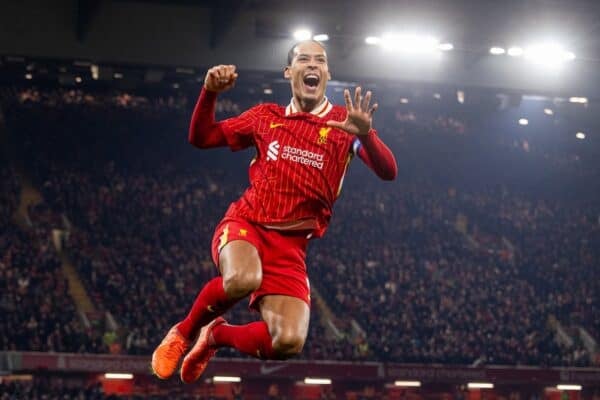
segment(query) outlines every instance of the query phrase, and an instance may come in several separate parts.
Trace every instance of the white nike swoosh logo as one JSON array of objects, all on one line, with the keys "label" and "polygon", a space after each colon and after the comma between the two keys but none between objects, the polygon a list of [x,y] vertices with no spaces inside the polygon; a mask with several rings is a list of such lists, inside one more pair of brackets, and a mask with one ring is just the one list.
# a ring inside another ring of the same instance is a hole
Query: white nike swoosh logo
[{"label": "white nike swoosh logo", "polygon": [[286,367],[288,365],[286,364],[280,364],[269,366],[262,364],[261,363],[260,369],[260,373],[264,375],[268,375],[272,373],[280,370]]}]

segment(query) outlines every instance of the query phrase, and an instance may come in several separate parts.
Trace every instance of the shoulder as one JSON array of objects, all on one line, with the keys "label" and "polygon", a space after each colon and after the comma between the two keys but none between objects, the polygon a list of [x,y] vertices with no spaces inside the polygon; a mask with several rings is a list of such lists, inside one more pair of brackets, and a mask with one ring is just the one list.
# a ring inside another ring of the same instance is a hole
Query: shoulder
[{"label": "shoulder", "polygon": [[264,115],[285,115],[285,109],[284,107],[274,103],[261,103],[249,108],[254,113]]}]

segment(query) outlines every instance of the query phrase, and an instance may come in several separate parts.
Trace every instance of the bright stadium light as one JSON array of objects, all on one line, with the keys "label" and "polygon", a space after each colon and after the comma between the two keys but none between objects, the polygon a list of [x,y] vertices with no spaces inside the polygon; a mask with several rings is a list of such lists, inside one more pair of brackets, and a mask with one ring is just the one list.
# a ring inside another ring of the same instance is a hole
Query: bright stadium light
[{"label": "bright stadium light", "polygon": [[328,41],[329,39],[329,35],[327,34],[318,34],[313,36],[313,40],[319,41],[321,42]]},{"label": "bright stadium light", "polygon": [[516,57],[521,56],[523,55],[524,51],[521,47],[512,47],[508,49],[507,54],[510,56]]},{"label": "bright stadium light", "polygon": [[25,79],[27,80],[31,80],[33,76],[32,75],[31,73],[26,73],[25,75]]},{"label": "bright stadium light", "polygon": [[568,102],[581,104],[586,104],[588,103],[588,99],[585,97],[570,97]]},{"label": "bright stadium light", "polygon": [[437,47],[442,51],[450,51],[454,49],[454,45],[451,43],[442,43]]},{"label": "bright stadium light", "polygon": [[500,47],[491,47],[490,49],[490,53],[493,55],[501,55],[506,53],[506,51],[504,48]]},{"label": "bright stadium light", "polygon": [[312,33],[310,30],[302,28],[303,29],[298,29],[294,31],[293,35],[294,39],[300,41],[307,40],[311,39],[312,35]]},{"label": "bright stadium light", "polygon": [[90,66],[90,70],[92,77],[93,80],[98,80],[99,76],[99,69],[98,65],[94,65],[96,64]]},{"label": "bright stadium light", "polygon": [[390,51],[395,51],[414,54],[418,54],[433,53],[439,50],[439,40],[431,36],[422,36],[411,34],[397,34],[389,33],[382,36],[381,44],[384,49]]},{"label": "bright stadium light", "polygon": [[129,373],[105,373],[104,375],[105,379],[120,379],[129,380],[133,379],[133,374]]},{"label": "bright stadium light", "polygon": [[373,36],[369,36],[365,38],[365,43],[369,45],[377,45],[381,43],[381,38],[379,37]]},{"label": "bright stadium light", "polygon": [[575,136],[577,136],[575,137],[581,140],[585,139],[586,137],[585,133],[581,132],[577,132]]},{"label": "bright stadium light", "polygon": [[213,378],[213,382],[220,382],[237,383],[241,382],[241,377],[235,376],[214,376]]},{"label": "bright stadium light", "polygon": [[582,390],[582,386],[581,385],[565,384],[560,384],[555,387],[559,390],[567,390],[580,391]]},{"label": "bright stadium light", "polygon": [[537,64],[552,67],[556,67],[568,61],[572,61],[575,57],[574,53],[565,51],[559,44],[553,43],[542,43],[527,47],[524,51],[524,55],[527,60]]},{"label": "bright stadium light", "polygon": [[475,382],[471,382],[467,384],[467,385],[469,389],[493,389],[494,387],[493,383]]},{"label": "bright stadium light", "polygon": [[80,76],[76,76],[75,79],[76,83],[80,83],[82,82],[82,78]]},{"label": "bright stadium light", "polygon": [[554,113],[554,111],[552,109],[548,108],[544,108],[544,114],[549,115],[553,115]]},{"label": "bright stadium light", "polygon": [[528,125],[529,122],[528,119],[524,118],[520,118],[518,121],[519,125],[525,126]]},{"label": "bright stadium light", "polygon": [[394,384],[395,386],[402,387],[421,387],[421,382],[419,381],[395,381]]},{"label": "bright stadium light", "polygon": [[324,385],[328,385],[332,383],[331,379],[327,378],[308,378],[308,377],[304,379],[304,383],[307,384]]}]

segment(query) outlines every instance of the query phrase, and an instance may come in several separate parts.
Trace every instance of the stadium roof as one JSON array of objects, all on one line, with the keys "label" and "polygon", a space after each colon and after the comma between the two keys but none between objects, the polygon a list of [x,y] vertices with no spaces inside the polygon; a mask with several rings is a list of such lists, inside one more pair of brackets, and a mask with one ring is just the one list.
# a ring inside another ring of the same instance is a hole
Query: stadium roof
[{"label": "stadium roof", "polygon": [[[217,63],[234,63],[247,70],[281,71],[287,50],[293,42],[291,33],[296,27],[306,26],[316,33],[326,33],[331,37],[328,45],[331,63],[337,75],[347,79],[356,76],[465,85],[546,91],[569,91],[574,94],[598,97],[600,77],[597,66],[600,60],[600,2],[588,0],[509,0],[500,1],[440,0],[403,1],[329,0],[282,1],[272,0],[174,0],[87,0],[46,2],[35,0],[26,4],[4,2],[0,8],[0,55],[9,55],[60,58],[79,58],[97,62],[119,62],[160,65],[205,67]],[[432,35],[453,45],[455,49],[435,62],[427,63],[385,53],[364,44],[365,36],[381,35],[387,31],[410,32]],[[517,59],[490,56],[490,46],[524,46],[547,40],[558,42],[577,57],[559,73],[548,73]]]}]

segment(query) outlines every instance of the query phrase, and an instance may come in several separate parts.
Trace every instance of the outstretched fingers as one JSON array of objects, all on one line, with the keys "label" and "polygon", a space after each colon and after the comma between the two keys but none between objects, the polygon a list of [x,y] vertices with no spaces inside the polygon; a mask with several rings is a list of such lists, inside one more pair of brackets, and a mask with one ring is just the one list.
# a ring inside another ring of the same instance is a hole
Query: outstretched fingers
[{"label": "outstretched fingers", "polygon": [[366,112],[369,111],[370,102],[372,97],[372,92],[368,90],[364,97],[363,101],[361,105],[361,109]]},{"label": "outstretched fingers", "polygon": [[350,90],[346,89],[344,91],[344,98],[347,110],[349,112],[353,111],[354,108],[352,102],[350,94]]},{"label": "outstretched fingers", "polygon": [[362,90],[360,86],[358,86],[355,90],[355,96],[354,100],[355,108],[359,110],[361,109],[362,97]]},{"label": "outstretched fingers", "polygon": [[378,103],[375,103],[369,110],[369,115],[372,116],[375,111],[376,111],[378,107]]}]

